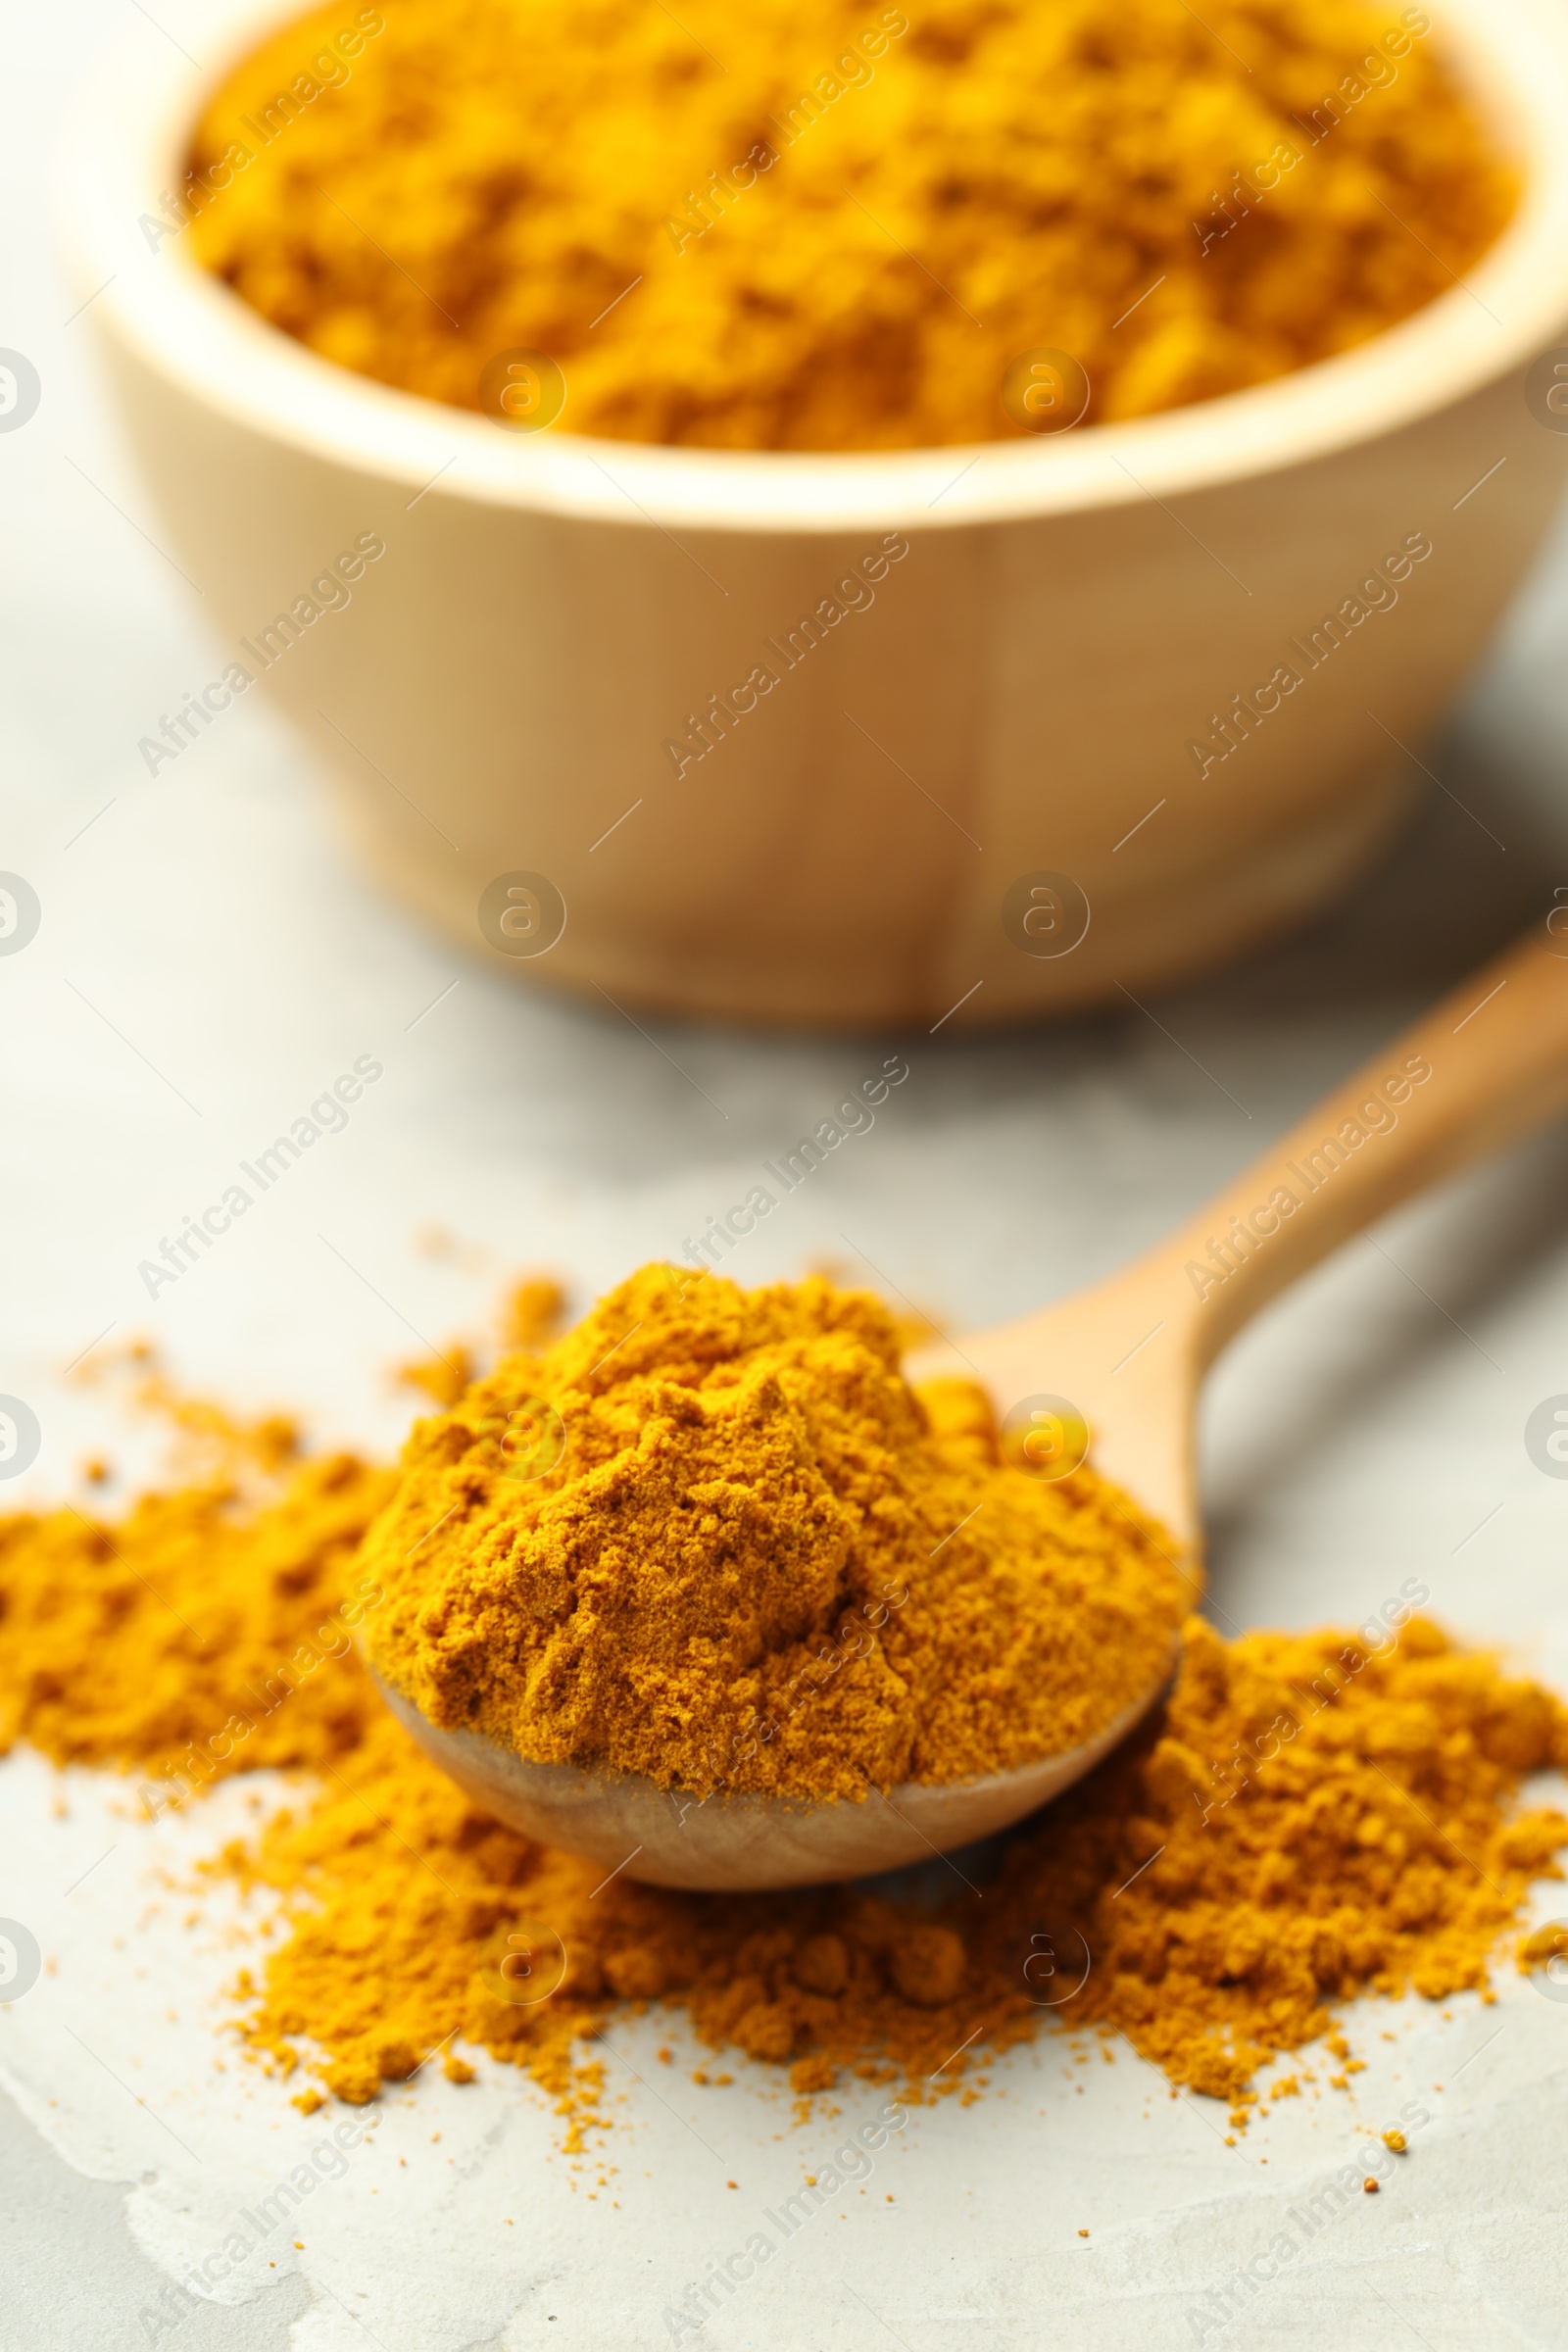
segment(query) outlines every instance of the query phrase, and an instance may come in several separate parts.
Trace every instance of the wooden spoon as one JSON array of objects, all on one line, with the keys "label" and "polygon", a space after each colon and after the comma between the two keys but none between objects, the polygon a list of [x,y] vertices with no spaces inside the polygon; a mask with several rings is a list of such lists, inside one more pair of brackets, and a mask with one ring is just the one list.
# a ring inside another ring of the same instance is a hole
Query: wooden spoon
[{"label": "wooden spoon", "polygon": [[[1556,935],[1549,921],[1473,978],[1330,1096],[1169,1239],[1111,1278],[1050,1308],[956,1344],[923,1350],[906,1366],[911,1379],[954,1370],[978,1378],[1041,1463],[1073,1467],[1086,1432],[1096,1464],[1166,1523],[1196,1571],[1201,1547],[1194,1464],[1194,1411],[1204,1371],[1250,1316],[1334,1249],[1420,1189],[1511,1143],[1568,1108],[1568,931]],[[477,1734],[436,1730],[406,1697],[386,1688],[386,1700],[420,1743],[478,1803],[526,1835],[650,1883],[693,1888],[743,1890],[845,1880],[918,1862],[1009,1826],[1076,1781],[1117,1743],[1161,1693],[1156,1682],[1093,1740],[1002,1776],[946,1787],[909,1783],[862,1801],[817,1802],[723,1792],[703,1800],[637,1776],[532,1763]]]}]

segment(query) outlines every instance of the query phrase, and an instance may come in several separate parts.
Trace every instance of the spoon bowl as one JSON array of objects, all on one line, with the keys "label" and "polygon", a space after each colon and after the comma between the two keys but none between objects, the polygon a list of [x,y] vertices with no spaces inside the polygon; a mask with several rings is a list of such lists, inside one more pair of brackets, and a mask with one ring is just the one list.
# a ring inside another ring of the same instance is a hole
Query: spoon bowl
[{"label": "spoon bowl", "polygon": [[530,1761],[480,1734],[433,1727],[415,1703],[377,1678],[385,1701],[422,1748],[477,1805],[531,1839],[586,1856],[611,1874],[685,1889],[739,1892],[847,1881],[927,1861],[1010,1827],[1079,1779],[1123,1740],[1161,1693],[1155,1688],[1116,1714],[1092,1740],[1007,1774],[950,1785],[907,1783],[860,1800],[820,1801],[723,1790],[702,1799],[688,1790],[662,1788],[647,1776]]},{"label": "spoon bowl", "polygon": [[[1250,1316],[1329,1252],[1414,1193],[1543,1126],[1568,1108],[1568,928],[1557,906],[1520,944],[1471,979],[1326,1099],[1169,1238],[1111,1278],[1009,1325],[918,1351],[906,1367],[912,1380],[955,1372],[979,1380],[1039,1476],[1066,1475],[1084,1455],[1069,1434],[1086,1429],[1093,1462],[1165,1525],[1172,1562],[1200,1597],[1200,1529],[1193,1450],[1197,1400],[1206,1368]],[[434,1728],[408,1697],[382,1685],[388,1704],[422,1746],[479,1805],[524,1834],[643,1881],[696,1889],[743,1891],[845,1880],[904,1867],[1010,1826],[1083,1777],[1151,1710],[1168,1680],[1163,1670],[1091,1740],[1000,1776],[941,1787],[910,1783],[850,1802],[662,1788],[648,1777],[527,1760],[482,1735]]]}]

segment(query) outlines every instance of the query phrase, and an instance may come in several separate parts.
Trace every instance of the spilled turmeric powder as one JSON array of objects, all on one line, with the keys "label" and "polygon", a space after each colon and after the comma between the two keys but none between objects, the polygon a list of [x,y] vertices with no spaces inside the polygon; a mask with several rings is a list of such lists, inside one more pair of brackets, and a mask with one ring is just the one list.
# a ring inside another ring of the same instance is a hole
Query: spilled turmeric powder
[{"label": "spilled turmeric powder", "polygon": [[[197,257],[264,317],[330,361],[405,390],[517,421],[638,441],[750,449],[855,450],[991,440],[1071,418],[1009,395],[1010,371],[1042,350],[1066,354],[1087,378],[1087,421],[1134,417],[1259,383],[1353,347],[1449,290],[1505,226],[1517,190],[1440,49],[1426,11],[1337,0],[942,0],[909,12],[872,0],[760,0],[742,15],[716,1],[401,0],[395,9],[321,7],[276,32],[233,71],[196,123],[185,180],[145,227],[156,243],[189,225]],[[532,354],[532,413],[504,415],[494,385]]]},{"label": "spilled turmeric powder", "polygon": [[[260,1507],[218,1481],[143,1500],[113,1523],[69,1510],[0,1520],[0,1748],[26,1740],[53,1760],[135,1769],[154,1812],[260,1764],[294,1768],[298,1789],[254,1838],[214,1854],[209,1870],[275,1897],[278,1924],[236,1986],[241,2035],[259,2060],[362,2104],[437,2053],[459,2082],[490,2058],[526,2069],[581,2132],[601,2112],[594,2039],[617,2002],[662,2002],[683,2013],[698,2043],[782,2068],[802,2094],[825,2089],[847,2072],[927,2098],[969,2087],[995,2055],[1056,2023],[1125,2039],[1179,2083],[1246,2109],[1258,2068],[1327,2033],[1356,1995],[1481,1989],[1535,1879],[1556,1877],[1568,1817],[1515,1803],[1525,1775],[1568,1762],[1568,1711],[1541,1688],[1454,1648],[1435,1625],[1393,1607],[1380,1635],[1250,1633],[1231,1642],[1190,1617],[1175,1684],[1155,1715],[1090,1778],[1008,1839],[897,1882],[741,1897],[673,1893],[535,1845],[484,1816],[410,1740],[379,1701],[359,1645],[393,1603],[365,1542],[398,1476],[337,1454],[279,1470],[277,1492]],[[864,1394],[882,1382],[870,1302],[817,1298],[822,1342],[854,1334]],[[696,1334],[748,1328],[716,1283]],[[685,1394],[705,1408],[716,1357],[693,1352]]]},{"label": "spilled turmeric powder", "polygon": [[438,1727],[477,1730],[534,1761],[607,1765],[690,1788],[851,1797],[911,1780],[947,1783],[1007,1771],[1087,1740],[1167,1679],[1178,1624],[1193,1592],[1137,1504],[1087,1468],[1051,1483],[1004,1462],[987,1399],[967,1381],[935,1382],[917,1396],[900,1376],[900,1331],[879,1300],[815,1278],[746,1293],[725,1279],[655,1264],[632,1276],[542,1355],[513,1354],[445,1414],[417,1423],[405,1451],[403,1483],[367,1539],[360,1565],[387,1595],[367,1626],[370,1661]]},{"label": "spilled turmeric powder", "polygon": [[[929,1866],[940,1899],[925,1908],[867,1886],[748,1897],[684,1894],[605,1877],[601,1866],[539,1849],[482,1818],[386,1721],[376,1724],[339,1786],[227,1863],[274,1887],[291,1903],[292,1938],[267,1965],[247,2030],[254,2046],[286,2062],[304,2043],[339,2096],[369,2098],[383,2075],[403,2076],[449,2034],[527,2067],[559,2095],[611,2002],[662,1999],[684,2008],[699,2040],[789,2068],[797,2090],[824,2090],[845,2071],[903,2082],[911,2098],[966,2040],[973,2067],[1056,2020],[1119,2034],[1180,2084],[1237,2101],[1268,2059],[1326,2033],[1339,2006],[1363,1990],[1440,1996],[1487,1984],[1489,1961],[1536,1878],[1554,1875],[1568,1821],[1555,1810],[1511,1811],[1522,1774],[1568,1760],[1568,1714],[1542,1691],[1453,1650],[1437,1627],[1412,1619],[1383,1658],[1343,1633],[1248,1635],[1229,1644],[1197,1619],[1185,1629],[1183,1666],[1164,1711],[1140,1738],[986,1861]],[[939,2095],[964,2075],[938,2076]]]},{"label": "spilled turmeric powder", "polygon": [[24,1738],[59,1763],[133,1765],[154,1778],[146,1792],[156,1810],[235,1770],[324,1764],[358,1744],[367,1713],[352,1635],[379,1594],[354,1571],[355,1548],[394,1482],[389,1472],[337,1453],[299,1464],[281,1493],[258,1509],[221,1470],[176,1492],[144,1495],[115,1524],[75,1509],[0,1517],[0,1754]]}]

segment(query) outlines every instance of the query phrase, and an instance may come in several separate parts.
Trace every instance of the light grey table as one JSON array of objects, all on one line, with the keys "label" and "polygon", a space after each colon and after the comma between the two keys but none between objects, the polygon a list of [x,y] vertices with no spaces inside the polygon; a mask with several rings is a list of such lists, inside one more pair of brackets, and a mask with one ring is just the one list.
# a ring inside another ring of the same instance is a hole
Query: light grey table
[{"label": "light grey table", "polygon": [[[6,532],[1,866],[26,875],[44,908],[36,941],[0,964],[1,1388],[34,1406],[42,1447],[7,1500],[61,1494],[95,1445],[134,1473],[145,1457],[70,1362],[145,1330],[184,1380],[246,1406],[300,1405],[318,1438],[390,1447],[407,1416],[387,1362],[485,1318],[505,1273],[548,1265],[585,1298],[682,1240],[895,1047],[912,1073],[877,1117],[748,1242],[733,1270],[753,1282],[827,1260],[963,1323],[984,1322],[1100,1273],[1161,1231],[1328,1083],[1568,884],[1568,549],[1560,540],[1429,761],[1440,781],[1384,865],[1314,934],[1143,1013],[980,1042],[881,1037],[825,1043],[647,1025],[516,991],[384,902],[329,830],[311,761],[255,698],[153,782],[135,742],[217,659],[216,636],[171,562],[105,412],[86,328],[52,263],[41,192],[75,64],[121,24],[122,0],[87,0],[70,57],[53,21],[13,5],[0,16],[14,110],[4,156],[7,281],[0,343],[26,351],[44,379],[38,416],[0,444]],[[84,1775],[62,1825],[35,1758],[0,1768],[0,1913],[29,1920],[58,1969],[0,2017],[0,2338],[6,2352],[174,2345],[625,2348],[668,2342],[663,2308],[868,2105],[792,2131],[788,2101],[744,2066],[727,2092],[675,2083],[666,2108],[623,2073],[612,2189],[572,2188],[540,2100],[500,2069],[467,2093],[437,2082],[399,2096],[276,2268],[206,2304],[158,2297],[314,2135],[275,2084],[213,2065],[231,1955],[147,1911],[151,1870],[210,1848],[214,1826],[136,1831]],[[1130,2061],[1065,2086],[1058,2044],[1013,2054],[980,2106],[920,2111],[879,2161],[874,2195],[849,2197],[707,2327],[716,2346],[1161,2346],[1209,2341],[1467,2348],[1568,2344],[1560,2292],[1568,2013],[1516,1983],[1494,2011],[1469,1999],[1352,2021],[1372,2063],[1354,2103],[1286,2101],[1233,2152],[1201,2109]],[[1203,1437],[1216,1617],[1225,1625],[1361,1619],[1405,1573],[1424,1578],[1441,1616],[1568,1689],[1567,1483],[1542,1476],[1522,1444],[1529,1410],[1568,1385],[1568,1139],[1559,1133],[1409,1212],[1345,1253],[1246,1336],[1213,1381]],[[1217,2280],[1269,2245],[1281,2213],[1419,2086],[1442,2082],[1411,2163],[1220,2331],[1202,2328]],[[190,1273],[149,1300],[137,1263],[361,1054],[385,1065],[354,1115]],[[464,1239],[459,1257],[420,1250],[432,1222]],[[628,2070],[650,2034],[622,2029]]]}]

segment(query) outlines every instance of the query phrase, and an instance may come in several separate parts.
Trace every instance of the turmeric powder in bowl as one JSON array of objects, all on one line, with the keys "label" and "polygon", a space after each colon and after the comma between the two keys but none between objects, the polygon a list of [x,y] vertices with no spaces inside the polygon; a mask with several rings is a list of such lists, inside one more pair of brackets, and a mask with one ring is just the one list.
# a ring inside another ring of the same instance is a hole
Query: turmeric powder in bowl
[{"label": "turmeric powder in bowl", "polygon": [[1426,11],[1327,0],[941,0],[911,12],[874,0],[758,0],[742,14],[710,0],[400,0],[385,11],[327,6],[278,31],[229,76],[196,123],[184,187],[169,197],[170,232],[190,220],[197,257],[266,318],[332,362],[415,393],[492,415],[493,367],[524,353],[548,362],[571,430],[634,441],[760,450],[873,450],[991,440],[1076,418],[1059,404],[1027,403],[1029,362],[1065,353],[1089,421],[1135,417],[1253,385],[1354,347],[1446,292],[1496,238],[1514,209],[1515,182],[1436,46]]},{"label": "turmeric powder in bowl", "polygon": [[1004,1460],[989,1402],[972,1383],[948,1379],[912,1392],[899,1370],[903,1335],[880,1300],[816,1279],[745,1292],[721,1277],[652,1264],[608,1295],[577,1327],[539,1355],[512,1354],[447,1412],[417,1423],[405,1450],[402,1484],[367,1536],[358,1566],[387,1596],[366,1629],[370,1662],[438,1728],[478,1731],[534,1762],[605,1766],[705,1793],[718,1788],[799,1797],[854,1797],[910,1781],[950,1784],[1007,1772],[1087,1741],[1166,1679],[1191,1590],[1166,1553],[1170,1542],[1126,1495],[1087,1467],[1051,1481]]}]

